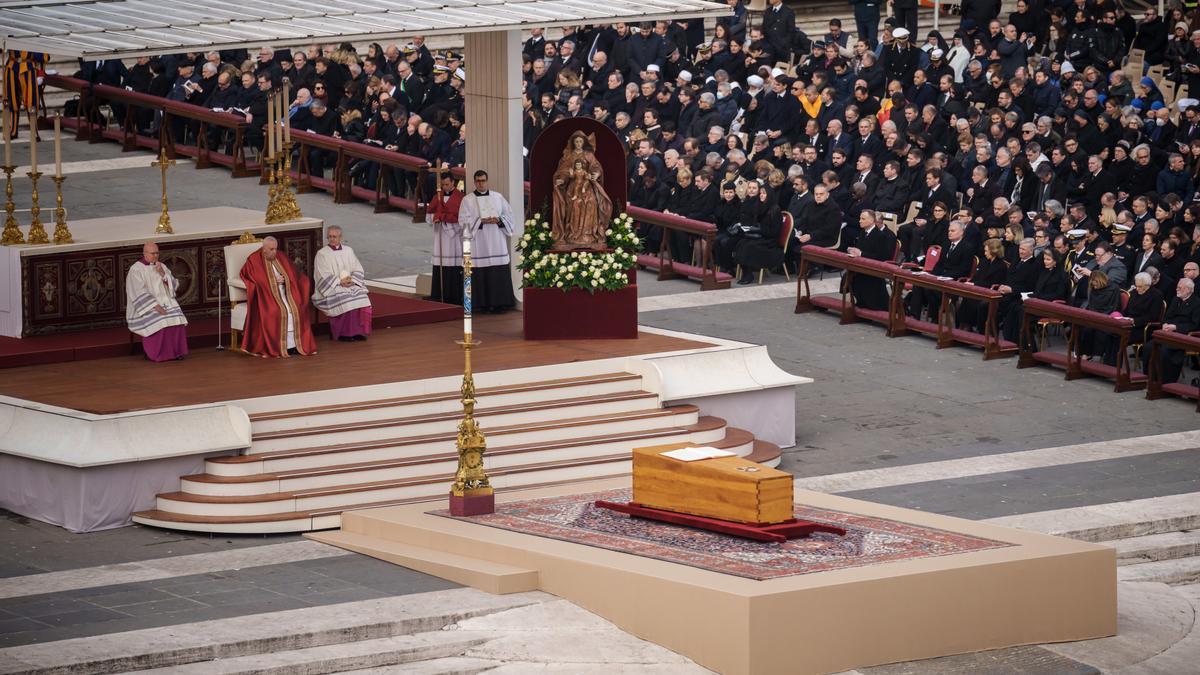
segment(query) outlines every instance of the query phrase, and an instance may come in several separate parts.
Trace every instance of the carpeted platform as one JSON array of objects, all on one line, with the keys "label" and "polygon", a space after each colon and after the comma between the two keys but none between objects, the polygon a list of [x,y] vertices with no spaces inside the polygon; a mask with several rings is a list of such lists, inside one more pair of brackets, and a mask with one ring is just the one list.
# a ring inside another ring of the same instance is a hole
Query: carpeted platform
[{"label": "carpeted platform", "polygon": [[[497,513],[460,519],[471,523],[612,550],[757,580],[761,580],[1007,547],[1009,543],[886,519],[796,504],[795,517],[846,528],[846,537],[822,533],[780,544],[759,542],[631,517],[593,506],[596,500],[627,502],[632,497],[629,488],[587,494],[571,495],[497,504]],[[427,513],[452,518],[446,509]]]},{"label": "carpeted platform", "polygon": [[[123,326],[88,331],[21,338],[0,337],[0,368],[9,368],[141,354],[140,337],[131,333]],[[389,328],[454,320],[462,317],[462,307],[376,291],[371,294],[373,306],[373,325],[375,329]],[[224,317],[219,334],[217,318],[191,319],[187,328],[189,346],[194,349],[217,346],[218,334],[227,346],[230,338],[228,317]],[[328,320],[321,314],[314,330],[317,335],[328,334]]]}]

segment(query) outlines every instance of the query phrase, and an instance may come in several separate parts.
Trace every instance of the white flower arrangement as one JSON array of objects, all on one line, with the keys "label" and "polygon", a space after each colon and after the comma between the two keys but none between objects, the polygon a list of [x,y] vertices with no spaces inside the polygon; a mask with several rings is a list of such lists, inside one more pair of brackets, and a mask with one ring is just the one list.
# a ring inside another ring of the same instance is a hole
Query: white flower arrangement
[{"label": "white flower arrangement", "polygon": [[636,252],[641,247],[633,219],[623,212],[615,217],[606,233],[608,252],[574,251],[567,253],[551,253],[550,223],[541,213],[526,221],[526,233],[519,239],[518,248],[522,254],[520,268],[523,273],[522,286],[526,288],[558,288],[565,291],[571,288],[581,288],[593,293],[598,290],[615,290],[627,287],[630,280],[626,272],[636,266]]}]

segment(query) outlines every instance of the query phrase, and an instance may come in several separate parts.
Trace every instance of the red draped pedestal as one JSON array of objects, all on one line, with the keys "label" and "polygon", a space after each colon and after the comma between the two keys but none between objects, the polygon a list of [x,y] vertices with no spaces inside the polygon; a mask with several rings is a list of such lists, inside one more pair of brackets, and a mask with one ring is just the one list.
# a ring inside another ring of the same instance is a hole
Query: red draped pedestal
[{"label": "red draped pedestal", "polygon": [[523,319],[525,340],[583,339],[636,339],[638,335],[637,288],[634,282],[625,288],[611,291],[603,290],[593,293],[580,289],[551,289],[523,288]]}]

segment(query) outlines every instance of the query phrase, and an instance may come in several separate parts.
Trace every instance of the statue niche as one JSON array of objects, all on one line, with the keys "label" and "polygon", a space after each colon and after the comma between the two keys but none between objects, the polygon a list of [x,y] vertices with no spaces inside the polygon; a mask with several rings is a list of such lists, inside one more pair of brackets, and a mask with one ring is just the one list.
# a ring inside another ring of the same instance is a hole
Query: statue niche
[{"label": "statue niche", "polygon": [[578,130],[571,134],[553,176],[551,231],[555,250],[606,249],[606,231],[613,216],[613,203],[603,187],[604,176],[603,169],[595,154],[596,140],[595,135]]}]

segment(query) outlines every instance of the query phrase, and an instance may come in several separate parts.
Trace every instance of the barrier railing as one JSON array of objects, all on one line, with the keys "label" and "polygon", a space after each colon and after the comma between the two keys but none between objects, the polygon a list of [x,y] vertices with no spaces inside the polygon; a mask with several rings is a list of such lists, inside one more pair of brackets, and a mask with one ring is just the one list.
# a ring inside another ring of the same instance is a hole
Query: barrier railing
[{"label": "barrier railing", "polygon": [[[1066,368],[1065,380],[1074,380],[1090,374],[1115,380],[1115,391],[1119,392],[1140,389],[1146,386],[1147,376],[1133,371],[1127,354],[1134,325],[1132,320],[1125,318],[1115,318],[1108,315],[1062,304],[1029,297],[1023,304],[1023,317],[1018,368],[1027,368],[1041,363]],[[1085,328],[1108,333],[1118,338],[1117,366],[1085,360],[1079,352],[1080,332]],[[1067,337],[1067,348],[1065,353],[1052,352],[1035,348],[1034,325],[1039,318],[1046,318],[1060,321],[1070,326]]]},{"label": "barrier railing", "polygon": [[[984,360],[1005,356],[1011,356],[1017,352],[1017,345],[1003,340],[999,337],[998,324],[998,306],[1004,294],[995,290],[951,279],[942,279],[927,273],[896,267],[894,283],[900,285],[907,284],[941,294],[936,324],[921,320],[907,315],[902,302],[893,303],[893,325],[898,326],[897,335],[901,335],[908,329],[935,337],[939,349],[958,343],[982,347]],[[956,311],[955,298],[976,301],[984,304],[986,313],[983,334],[955,327]]]},{"label": "barrier railing", "polygon": [[1150,360],[1147,368],[1148,382],[1146,398],[1153,400],[1169,395],[1197,399],[1197,412],[1200,412],[1200,387],[1178,382],[1163,383],[1159,358],[1165,348],[1184,350],[1187,353],[1200,353],[1200,336],[1195,333],[1187,334],[1157,330],[1152,335]]}]

